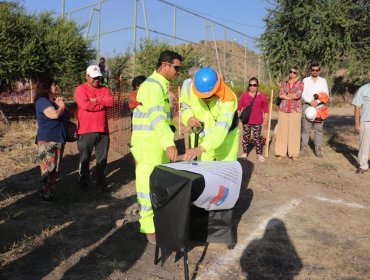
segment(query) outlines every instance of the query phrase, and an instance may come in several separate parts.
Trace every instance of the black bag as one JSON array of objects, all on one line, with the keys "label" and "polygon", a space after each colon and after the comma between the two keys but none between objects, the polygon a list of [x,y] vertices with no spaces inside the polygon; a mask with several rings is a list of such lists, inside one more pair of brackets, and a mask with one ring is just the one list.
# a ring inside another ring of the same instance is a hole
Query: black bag
[{"label": "black bag", "polygon": [[66,124],[66,141],[69,142],[76,142],[74,141],[78,140],[77,127],[78,126],[74,123],[70,121],[67,121]]},{"label": "black bag", "polygon": [[280,106],[282,99],[283,98],[277,97],[275,101],[276,106]]},{"label": "black bag", "polygon": [[250,105],[245,108],[241,113],[239,117],[239,118],[243,124],[247,124],[249,120],[253,105],[255,99],[258,93],[258,91],[253,98],[253,99]]}]

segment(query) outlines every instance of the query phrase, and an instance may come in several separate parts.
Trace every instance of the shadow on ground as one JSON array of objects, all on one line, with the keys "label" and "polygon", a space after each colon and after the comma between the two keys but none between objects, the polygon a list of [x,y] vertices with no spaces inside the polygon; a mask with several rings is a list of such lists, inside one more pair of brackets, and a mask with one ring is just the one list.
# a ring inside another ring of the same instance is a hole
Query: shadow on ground
[{"label": "shadow on ground", "polygon": [[[136,202],[136,195],[127,194],[122,198],[118,198],[114,193],[134,178],[134,166],[130,154],[108,164],[107,169],[109,175],[108,182],[112,183],[109,192],[103,192],[91,184],[87,192],[83,192],[76,188],[78,180],[78,155],[68,155],[63,159],[61,179],[58,183],[55,193],[56,200],[53,205],[42,204],[38,199],[39,179],[39,171],[38,167],[11,176],[0,181],[4,206],[0,211],[0,253],[0,273],[4,279],[37,279],[48,278],[79,279],[83,278],[100,279],[108,278],[114,271],[126,271],[140,258],[146,247],[147,243],[145,239],[139,232],[137,218],[124,212]],[[117,220],[122,223],[117,225]]]},{"label": "shadow on ground", "polygon": [[[343,130],[345,126],[349,126],[349,129],[354,128],[354,121],[353,117],[341,117],[335,116],[328,119],[332,122],[325,123],[325,129],[330,137],[328,140],[328,144],[335,152],[340,153],[345,157],[352,166],[356,167],[358,166],[357,159],[358,150],[350,146],[345,143],[346,142],[345,135],[343,135]],[[337,130],[342,126],[342,130]],[[341,125],[339,127],[338,123]],[[348,130],[346,133],[348,134]]]},{"label": "shadow on ground", "polygon": [[[240,192],[239,197],[233,209],[232,214],[232,220],[231,224],[232,230],[232,234],[235,241],[237,242],[238,238],[237,229],[243,215],[248,209],[250,205],[253,198],[253,191],[250,189],[248,189],[249,184],[254,167],[254,164],[250,161],[246,159],[238,159],[242,167],[243,173],[241,188]],[[195,268],[191,278],[192,280],[196,279],[197,275],[198,275],[199,269],[205,257],[208,250],[208,243],[198,243],[194,242],[190,244],[189,252],[193,248],[199,245],[203,245],[204,247],[203,251],[200,257],[195,266]],[[237,244],[229,244],[229,249],[231,249]],[[226,245],[224,250],[227,250]]]},{"label": "shadow on ground", "polygon": [[295,275],[297,275],[302,268],[302,262],[293,244],[290,239],[285,226],[283,222],[277,218],[273,218],[268,223],[262,238],[260,239],[255,239],[251,242],[249,244],[243,253],[240,262],[243,271],[247,273],[246,279],[251,280],[271,279],[278,280],[293,280]]}]

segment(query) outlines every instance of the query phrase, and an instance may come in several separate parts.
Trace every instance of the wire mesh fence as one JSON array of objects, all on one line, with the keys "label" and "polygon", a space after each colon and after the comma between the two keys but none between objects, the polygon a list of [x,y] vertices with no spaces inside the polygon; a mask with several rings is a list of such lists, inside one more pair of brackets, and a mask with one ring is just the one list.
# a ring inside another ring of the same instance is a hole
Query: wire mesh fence
[{"label": "wire mesh fence", "polygon": [[[108,123],[110,134],[110,145],[109,160],[116,160],[130,153],[129,147],[131,136],[131,117],[130,110],[128,106],[128,99],[129,93],[115,93],[114,96],[115,99],[114,104],[107,112],[108,118]],[[184,131],[183,126],[179,122],[179,88],[174,88],[170,90],[171,100],[171,110],[173,115],[173,119],[177,124],[178,129],[176,133],[176,138],[181,138]]]},{"label": "wire mesh fence", "polygon": [[[176,5],[164,0],[151,1],[139,0],[130,1],[108,0],[93,1],[85,6],[75,4],[75,9],[68,10],[62,9],[62,15],[67,19],[72,19],[85,26],[84,32],[87,39],[91,40],[97,51],[97,59],[101,56],[109,56],[113,54],[122,53],[129,48],[135,54],[141,40],[150,39],[166,42],[174,47],[183,44],[190,44],[204,55],[209,61],[210,65],[220,72],[224,80],[233,84],[245,84],[250,77],[258,77],[260,81],[264,81],[264,62],[256,52],[256,39],[238,30],[229,27],[219,22],[192,10]],[[134,77],[137,73],[134,54],[131,72],[126,76]],[[64,0],[63,3],[71,3],[71,0]],[[160,10],[160,16],[156,12]]]}]

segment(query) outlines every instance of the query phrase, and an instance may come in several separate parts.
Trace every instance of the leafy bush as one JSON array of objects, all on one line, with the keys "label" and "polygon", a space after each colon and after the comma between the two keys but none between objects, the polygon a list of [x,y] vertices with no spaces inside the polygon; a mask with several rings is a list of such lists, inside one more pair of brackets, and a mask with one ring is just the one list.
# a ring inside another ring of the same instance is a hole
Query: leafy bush
[{"label": "leafy bush", "polygon": [[136,63],[135,75],[143,75],[147,76],[151,75],[156,68],[157,62],[161,52],[165,50],[173,50],[179,53],[183,58],[181,70],[175,80],[172,84],[174,86],[180,86],[184,80],[188,78],[188,69],[195,66],[201,67],[207,64],[207,60],[190,45],[181,45],[174,48],[165,42],[161,42],[157,40],[142,40],[140,43],[139,49],[136,53],[135,61]]},{"label": "leafy bush", "polygon": [[23,7],[14,2],[0,2],[0,91],[12,91],[15,82],[36,79],[41,75],[48,75],[58,80],[62,92],[71,94],[75,86],[84,79],[84,72],[89,62],[93,59],[95,55],[90,43],[83,38],[81,30],[74,21],[67,21],[60,18],[53,18],[51,13],[42,13],[39,15],[27,15]]}]

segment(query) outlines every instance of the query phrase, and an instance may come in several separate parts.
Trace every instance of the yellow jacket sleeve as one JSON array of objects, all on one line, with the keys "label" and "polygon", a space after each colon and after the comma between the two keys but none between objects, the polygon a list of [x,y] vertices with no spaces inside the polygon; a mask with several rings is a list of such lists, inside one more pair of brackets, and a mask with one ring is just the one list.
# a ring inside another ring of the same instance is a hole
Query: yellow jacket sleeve
[{"label": "yellow jacket sleeve", "polygon": [[229,132],[229,130],[232,124],[233,118],[236,108],[236,101],[232,101],[228,102],[220,102],[213,105],[214,106],[219,106],[219,111],[215,120],[215,124],[204,137],[200,145],[207,151],[211,151],[216,149],[223,143]]}]

